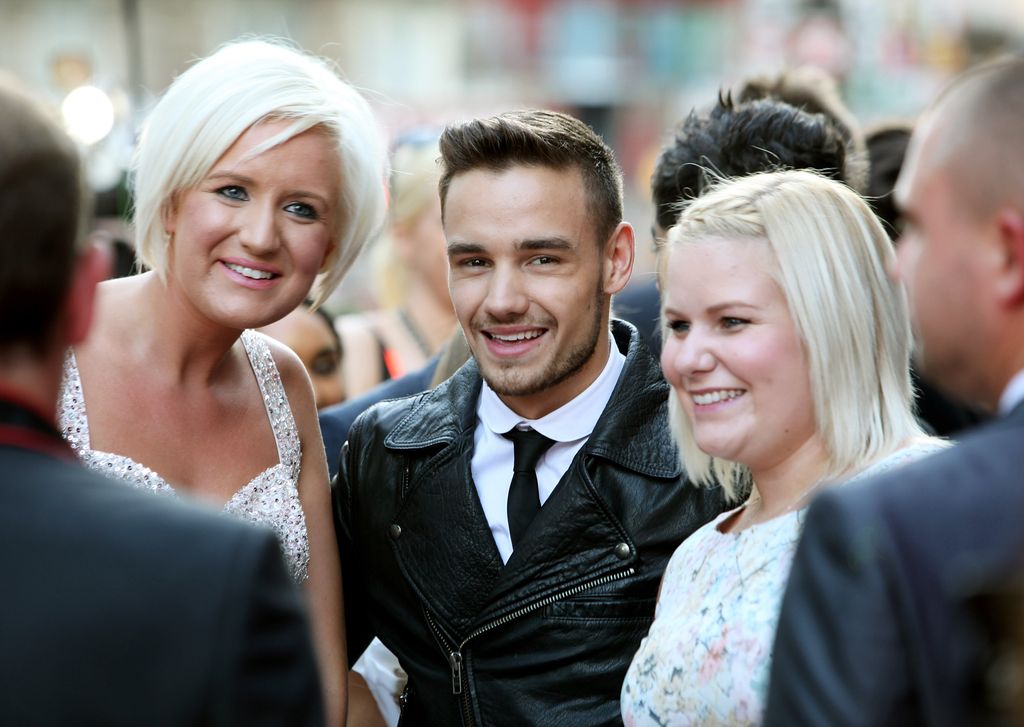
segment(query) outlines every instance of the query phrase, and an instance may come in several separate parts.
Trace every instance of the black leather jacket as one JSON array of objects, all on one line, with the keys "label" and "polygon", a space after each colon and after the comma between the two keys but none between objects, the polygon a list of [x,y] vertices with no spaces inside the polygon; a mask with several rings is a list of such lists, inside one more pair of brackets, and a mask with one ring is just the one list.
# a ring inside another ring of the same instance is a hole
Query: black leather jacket
[{"label": "black leather jacket", "polygon": [[350,655],[358,655],[374,634],[397,654],[410,679],[401,725],[620,725],[619,694],[626,670],[652,620],[657,589],[669,556],[684,538],[723,509],[721,490],[698,489],[682,480],[677,453],[667,424],[667,386],[655,361],[630,324],[613,321],[614,340],[627,357],[620,380],[595,429],[506,565],[502,563],[473,484],[470,467],[481,378],[472,360],[433,392],[383,403],[367,411],[352,427],[334,487],[334,506],[343,569]]}]

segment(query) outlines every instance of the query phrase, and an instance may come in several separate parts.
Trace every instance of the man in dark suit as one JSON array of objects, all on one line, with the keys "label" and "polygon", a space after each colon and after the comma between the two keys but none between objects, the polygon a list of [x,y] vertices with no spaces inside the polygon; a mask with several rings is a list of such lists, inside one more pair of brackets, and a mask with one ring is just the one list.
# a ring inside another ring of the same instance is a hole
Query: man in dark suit
[{"label": "man in dark suit", "polygon": [[1016,58],[980,67],[960,77],[926,114],[915,132],[895,193],[909,225],[899,246],[897,272],[907,286],[919,339],[922,371],[952,394],[998,413],[1000,418],[964,437],[960,445],[882,478],[825,492],[811,507],[783,605],[775,649],[766,725],[978,725],[1003,723],[1000,695],[992,693],[991,644],[975,604],[1017,582],[1024,567],[1024,292],[1024,151],[1020,125],[1024,114],[1024,59]]},{"label": "man in dark suit", "polygon": [[109,256],[98,248],[78,249],[85,198],[77,154],[70,141],[42,109],[9,82],[0,77],[0,575],[0,723],[7,725],[177,726],[182,725],[322,725],[319,685],[302,602],[290,583],[273,534],[164,498],[156,497],[84,470],[54,428],[55,410],[66,347],[82,340],[88,330],[95,286],[109,268]]}]

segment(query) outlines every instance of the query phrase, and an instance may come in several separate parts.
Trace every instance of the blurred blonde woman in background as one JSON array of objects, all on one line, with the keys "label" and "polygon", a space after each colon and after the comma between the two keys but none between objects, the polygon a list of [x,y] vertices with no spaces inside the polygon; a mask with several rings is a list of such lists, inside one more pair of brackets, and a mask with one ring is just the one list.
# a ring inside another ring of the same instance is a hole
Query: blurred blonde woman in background
[{"label": "blurred blonde woman in background", "polygon": [[355,397],[384,381],[418,370],[446,343],[457,325],[449,294],[447,279],[448,265],[437,185],[440,177],[438,140],[439,130],[424,127],[399,136],[393,146],[387,231],[374,247],[373,264],[378,310],[342,316],[336,322],[346,356],[342,366],[347,397]]},{"label": "blurred blonde woman in background", "polygon": [[727,183],[689,204],[669,233],[659,264],[665,334],[661,366],[675,394],[670,398],[670,419],[690,481],[721,488],[740,504],[693,533],[675,552],[664,575],[654,622],[627,674],[621,695],[625,725],[743,725],[760,723],[766,690],[772,644],[783,593],[807,505],[815,491],[832,483],[877,473],[937,450],[942,442],[925,436],[913,414],[909,366],[911,334],[904,291],[885,274],[893,256],[891,243],[865,202],[846,186],[805,170],[756,174]]},{"label": "blurred blonde woman in background", "polygon": [[[134,162],[135,226],[137,254],[149,272],[100,284],[93,335],[67,357],[60,418],[63,433],[86,465],[157,493],[185,494],[276,530],[294,580],[306,588],[330,726],[345,721],[345,646],[339,565],[330,506],[326,466],[310,380],[294,352],[254,330],[284,317],[310,294],[317,305],[335,288],[364,244],[380,230],[385,208],[386,149],[366,101],[323,60],[277,43],[250,41],[229,44],[192,66],[169,87],[148,118]],[[288,685],[268,684],[267,689],[288,689]]]}]

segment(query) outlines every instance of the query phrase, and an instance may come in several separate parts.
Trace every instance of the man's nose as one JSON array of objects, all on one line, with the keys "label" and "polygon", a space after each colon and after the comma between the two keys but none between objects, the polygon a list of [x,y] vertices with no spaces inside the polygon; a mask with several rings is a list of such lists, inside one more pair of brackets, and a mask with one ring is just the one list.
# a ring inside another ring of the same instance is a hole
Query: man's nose
[{"label": "man's nose", "polygon": [[498,319],[507,319],[525,314],[529,307],[529,296],[527,291],[523,274],[517,270],[509,268],[497,268],[492,275],[488,287],[485,307],[489,315]]}]

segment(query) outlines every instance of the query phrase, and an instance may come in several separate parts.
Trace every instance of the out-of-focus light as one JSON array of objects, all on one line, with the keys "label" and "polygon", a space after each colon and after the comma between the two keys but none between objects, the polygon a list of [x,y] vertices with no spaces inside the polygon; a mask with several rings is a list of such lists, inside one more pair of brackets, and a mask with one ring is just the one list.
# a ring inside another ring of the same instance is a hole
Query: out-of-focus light
[{"label": "out-of-focus light", "polygon": [[114,121],[114,112],[111,100],[101,89],[91,86],[80,86],[69,93],[60,107],[65,126],[70,136],[83,144],[90,145],[97,143],[108,135],[112,129]]}]

